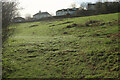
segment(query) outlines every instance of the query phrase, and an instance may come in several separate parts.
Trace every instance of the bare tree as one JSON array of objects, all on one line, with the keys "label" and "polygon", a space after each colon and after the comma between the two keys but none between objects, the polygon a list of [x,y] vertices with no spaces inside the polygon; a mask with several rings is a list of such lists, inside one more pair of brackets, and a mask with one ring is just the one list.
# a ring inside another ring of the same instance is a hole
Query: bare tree
[{"label": "bare tree", "polygon": [[70,7],[75,8],[76,8],[77,4],[76,6],[76,3],[72,3],[70,6]]},{"label": "bare tree", "polygon": [[12,19],[18,15],[18,2],[10,1],[6,0],[8,1],[4,1],[2,0],[2,26],[3,28],[7,27],[10,23]]},{"label": "bare tree", "polygon": [[89,3],[87,3],[84,2],[80,4],[80,8],[82,9],[86,9],[88,4]]},{"label": "bare tree", "polygon": [[3,43],[5,40],[5,38],[6,40],[9,35],[8,32],[9,34],[9,30],[8,27],[12,20],[12,19],[18,15],[18,2],[13,1],[9,0],[3,0],[1,1],[2,5],[2,34],[3,32],[2,37],[3,41],[2,39]]}]

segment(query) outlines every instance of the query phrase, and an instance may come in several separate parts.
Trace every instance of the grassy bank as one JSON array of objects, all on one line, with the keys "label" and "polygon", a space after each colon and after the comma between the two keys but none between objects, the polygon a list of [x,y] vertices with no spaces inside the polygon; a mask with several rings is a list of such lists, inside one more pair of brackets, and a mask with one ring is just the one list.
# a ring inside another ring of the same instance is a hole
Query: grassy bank
[{"label": "grassy bank", "polygon": [[118,14],[120,13],[115,13],[113,14],[109,14],[93,16],[86,17],[68,18],[63,19],[55,21],[45,21],[26,23],[22,23],[14,24],[9,27],[9,29],[14,29],[14,32],[3,45],[3,77],[8,78],[117,78],[118,76],[119,70],[120,72],[118,65],[118,55],[120,55],[119,46],[118,48],[118,43],[120,43],[119,38],[120,34],[118,30]]}]

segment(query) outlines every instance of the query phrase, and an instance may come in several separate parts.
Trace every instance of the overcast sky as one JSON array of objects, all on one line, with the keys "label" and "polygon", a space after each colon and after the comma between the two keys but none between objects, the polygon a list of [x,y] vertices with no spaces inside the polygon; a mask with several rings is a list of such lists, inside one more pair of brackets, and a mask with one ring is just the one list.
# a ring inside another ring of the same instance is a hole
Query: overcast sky
[{"label": "overcast sky", "polygon": [[[77,7],[79,7],[79,5],[83,2],[89,2],[93,3],[97,1],[98,0],[18,0],[20,4],[19,3],[19,7],[22,7],[24,9],[20,10],[20,13],[23,18],[24,17],[26,16],[24,15],[31,14],[31,16],[32,16],[40,11],[45,12],[49,12],[51,15],[51,13],[55,15],[56,11],[60,9],[63,9],[70,8],[70,5],[73,3],[77,4]],[[113,0],[107,0],[110,1],[115,1]]]}]

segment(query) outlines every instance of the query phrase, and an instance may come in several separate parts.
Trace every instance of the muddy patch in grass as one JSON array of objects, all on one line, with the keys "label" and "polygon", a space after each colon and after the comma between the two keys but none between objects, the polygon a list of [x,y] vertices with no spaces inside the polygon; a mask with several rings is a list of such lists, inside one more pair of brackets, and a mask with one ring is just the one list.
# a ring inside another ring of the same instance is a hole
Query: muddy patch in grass
[{"label": "muddy patch in grass", "polygon": [[76,27],[80,28],[78,27],[86,27],[99,26],[104,26],[106,23],[99,21],[95,20],[92,20],[88,21],[86,23],[80,24],[73,23],[73,24],[66,26],[66,28],[71,28]]},{"label": "muddy patch in grass", "polygon": [[26,57],[30,58],[34,58],[38,56],[39,55],[33,55],[29,56]]},{"label": "muddy patch in grass", "polygon": [[60,52],[59,51],[58,55],[66,55],[73,52],[77,52],[74,50],[65,50]]},{"label": "muddy patch in grass", "polygon": [[120,19],[116,20],[115,20],[107,22],[106,24],[110,26],[116,25],[120,25]]},{"label": "muddy patch in grass", "polygon": [[68,32],[64,32],[63,34],[68,34]]},{"label": "muddy patch in grass", "polygon": [[[63,23],[57,24],[57,25],[61,25],[71,23],[74,21],[68,21]],[[48,26],[51,27],[56,26],[56,25],[52,25]]]},{"label": "muddy patch in grass", "polygon": [[107,23],[95,20],[90,20],[88,21],[87,22],[82,24],[78,24],[77,27],[92,27],[99,26],[103,26]]},{"label": "muddy patch in grass", "polygon": [[87,21],[85,24],[85,26],[89,27],[94,26],[101,26],[105,25],[105,23],[100,21],[94,20],[89,20],[91,21]]},{"label": "muddy patch in grass", "polygon": [[78,26],[77,25],[75,22],[74,24],[66,26],[66,28],[70,28]]},{"label": "muddy patch in grass", "polygon": [[60,49],[51,49],[51,51],[58,51]]},{"label": "muddy patch in grass", "polygon": [[108,33],[107,38],[109,38],[113,41],[118,41],[120,38],[120,33],[112,33],[114,34],[109,34]]},{"label": "muddy patch in grass", "polygon": [[120,33],[112,33],[107,35],[108,39],[110,37],[120,37]]},{"label": "muddy patch in grass", "polygon": [[56,25],[51,25],[48,27],[52,27]]},{"label": "muddy patch in grass", "polygon": [[91,36],[95,37],[100,36],[100,34],[96,33]]},{"label": "muddy patch in grass", "polygon": [[28,50],[27,53],[31,53],[36,52],[35,50]]},{"label": "muddy patch in grass", "polygon": [[74,21],[69,21],[62,23],[58,24],[58,25],[69,24],[67,23],[72,23]]},{"label": "muddy patch in grass", "polygon": [[39,25],[33,25],[29,26],[29,28],[33,27],[37,27]]},{"label": "muddy patch in grass", "polygon": [[85,35],[80,35],[77,37],[85,37]]}]

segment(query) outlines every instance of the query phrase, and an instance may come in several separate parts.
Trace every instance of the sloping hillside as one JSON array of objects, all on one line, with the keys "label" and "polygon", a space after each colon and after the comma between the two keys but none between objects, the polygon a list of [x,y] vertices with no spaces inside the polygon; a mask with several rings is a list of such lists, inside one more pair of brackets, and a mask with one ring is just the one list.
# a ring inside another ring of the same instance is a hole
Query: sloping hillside
[{"label": "sloping hillside", "polygon": [[118,31],[118,14],[120,14],[120,13],[115,13],[113,14],[109,14],[93,16],[86,17],[68,18],[58,20],[54,21],[45,21],[26,23],[22,23],[14,24],[9,27],[9,30],[14,30],[13,34],[9,38],[3,46],[3,77],[6,78],[118,78],[118,72],[120,72],[119,68],[118,67],[118,55],[120,55],[119,46],[118,48],[118,43],[120,43],[119,36],[120,38],[120,34]]}]

